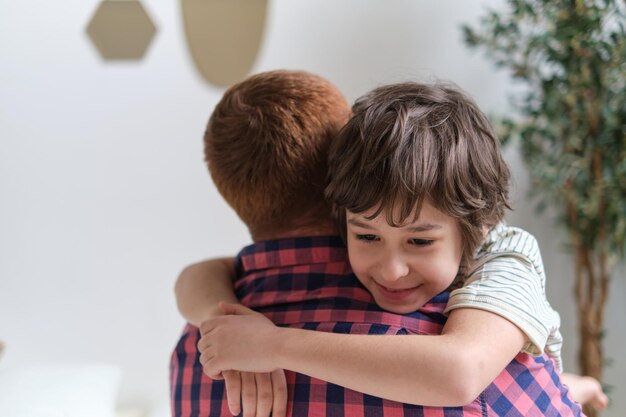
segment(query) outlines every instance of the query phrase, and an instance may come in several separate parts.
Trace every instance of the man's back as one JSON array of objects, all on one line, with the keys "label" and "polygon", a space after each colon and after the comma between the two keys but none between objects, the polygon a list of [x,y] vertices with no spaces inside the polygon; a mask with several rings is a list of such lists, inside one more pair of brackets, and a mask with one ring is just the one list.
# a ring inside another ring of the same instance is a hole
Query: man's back
[{"label": "man's back", "polygon": [[[443,312],[449,296],[443,292],[417,312],[409,315],[400,315],[382,311],[373,301],[371,296],[350,273],[344,246],[339,237],[310,237],[259,242],[242,250],[237,259],[238,278],[235,287],[242,303],[264,314],[278,325],[329,332],[359,334],[439,334],[445,322]],[[534,358],[521,353],[474,402],[464,407],[426,407],[403,404],[363,394],[299,374],[286,372],[289,393],[288,416],[473,416],[578,415],[570,410],[576,409],[566,390],[562,388],[551,361],[544,357]],[[223,381],[213,381],[202,372],[196,345],[199,339],[198,329],[188,324],[172,356],[170,375],[173,415],[177,417],[210,416],[229,416]]]}]

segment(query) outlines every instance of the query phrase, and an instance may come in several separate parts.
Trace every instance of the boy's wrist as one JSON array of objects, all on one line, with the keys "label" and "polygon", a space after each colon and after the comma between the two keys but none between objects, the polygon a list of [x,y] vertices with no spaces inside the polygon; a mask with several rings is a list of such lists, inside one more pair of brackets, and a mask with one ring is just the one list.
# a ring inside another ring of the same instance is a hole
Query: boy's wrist
[{"label": "boy's wrist", "polygon": [[270,344],[271,359],[275,362],[272,365],[277,368],[285,369],[289,369],[289,359],[290,346],[293,346],[294,341],[293,338],[298,333],[297,329],[279,327],[276,325],[269,336]]}]

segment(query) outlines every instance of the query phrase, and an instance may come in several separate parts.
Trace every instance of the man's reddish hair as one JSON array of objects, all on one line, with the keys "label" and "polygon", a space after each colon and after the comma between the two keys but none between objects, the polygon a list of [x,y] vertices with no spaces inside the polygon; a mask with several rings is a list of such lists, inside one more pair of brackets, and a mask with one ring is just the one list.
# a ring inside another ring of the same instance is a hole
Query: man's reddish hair
[{"label": "man's reddish hair", "polygon": [[219,191],[248,227],[253,237],[296,227],[312,226],[321,221],[327,223],[330,218],[330,209],[323,196],[327,171],[327,157],[330,143],[349,117],[350,109],[343,95],[327,80],[307,72],[280,70],[254,75],[228,89],[210,117],[204,138],[206,160],[212,177]]}]

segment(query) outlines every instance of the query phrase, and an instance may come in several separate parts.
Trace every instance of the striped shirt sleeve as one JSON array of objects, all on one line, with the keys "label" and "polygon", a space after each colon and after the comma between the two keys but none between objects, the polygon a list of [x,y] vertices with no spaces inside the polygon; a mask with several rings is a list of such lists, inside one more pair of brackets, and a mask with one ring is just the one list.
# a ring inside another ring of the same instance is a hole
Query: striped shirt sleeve
[{"label": "striped shirt sleeve", "polygon": [[522,330],[528,338],[528,342],[521,351],[537,356],[545,352],[555,361],[558,368],[562,369],[561,356],[562,338],[559,330],[560,324],[559,314],[548,303],[545,290],[545,274],[538,245],[534,237],[521,229],[500,224],[489,233],[476,256],[476,265],[463,287],[452,292],[445,313],[458,308],[476,308],[492,312],[506,318]]}]

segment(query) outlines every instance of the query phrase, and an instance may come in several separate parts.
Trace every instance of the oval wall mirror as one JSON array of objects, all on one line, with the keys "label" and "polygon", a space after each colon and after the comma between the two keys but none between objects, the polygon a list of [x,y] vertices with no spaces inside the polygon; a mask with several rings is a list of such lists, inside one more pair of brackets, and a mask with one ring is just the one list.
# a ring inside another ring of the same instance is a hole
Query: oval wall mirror
[{"label": "oval wall mirror", "polygon": [[197,69],[205,80],[216,86],[227,87],[245,78],[249,73],[256,59],[262,40],[265,26],[267,10],[267,0],[181,0],[184,29],[188,47],[195,65]]}]

